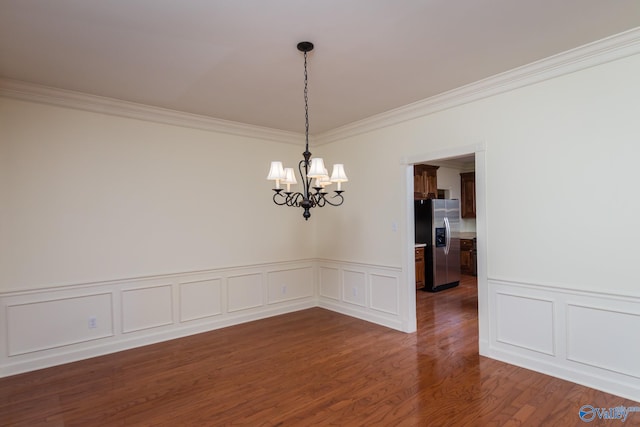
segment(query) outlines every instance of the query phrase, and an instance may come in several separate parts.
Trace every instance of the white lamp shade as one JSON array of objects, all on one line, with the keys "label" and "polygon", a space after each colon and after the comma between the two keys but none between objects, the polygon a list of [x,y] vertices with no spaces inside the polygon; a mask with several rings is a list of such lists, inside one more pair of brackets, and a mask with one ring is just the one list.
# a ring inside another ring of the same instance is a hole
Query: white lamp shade
[{"label": "white lamp shade", "polygon": [[336,183],[343,182],[347,182],[348,178],[345,173],[343,164],[334,164],[333,169],[331,177],[331,181]]},{"label": "white lamp shade", "polygon": [[319,178],[319,185],[324,188],[324,187],[329,185],[332,183],[328,175],[325,175]]},{"label": "white lamp shade", "polygon": [[297,182],[293,168],[285,168],[285,177],[283,181],[284,184],[297,184]]},{"label": "white lamp shade", "polygon": [[323,172],[323,175],[321,176],[316,177],[316,181],[315,186],[317,188],[323,188],[326,186],[331,184],[328,173],[327,169],[325,168]]},{"label": "white lamp shade", "polygon": [[284,180],[286,177],[282,162],[278,161],[272,161],[271,164],[269,173],[267,179],[270,180]]},{"label": "white lamp shade", "polygon": [[317,178],[321,177],[326,174],[325,170],[324,163],[322,158],[312,158],[311,161],[310,171],[308,173],[308,177],[311,178]]}]

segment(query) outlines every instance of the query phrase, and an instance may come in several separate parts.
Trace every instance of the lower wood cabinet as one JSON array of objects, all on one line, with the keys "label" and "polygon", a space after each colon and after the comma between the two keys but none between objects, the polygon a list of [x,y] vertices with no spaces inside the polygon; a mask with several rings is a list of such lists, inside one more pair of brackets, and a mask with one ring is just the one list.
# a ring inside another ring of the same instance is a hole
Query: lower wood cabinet
[{"label": "lower wood cabinet", "polygon": [[419,247],[415,249],[415,267],[416,289],[422,289],[425,285],[425,256],[424,258],[425,251],[425,247]]},{"label": "lower wood cabinet", "polygon": [[462,274],[471,275],[477,275],[476,243],[475,239],[460,239],[460,266]]}]

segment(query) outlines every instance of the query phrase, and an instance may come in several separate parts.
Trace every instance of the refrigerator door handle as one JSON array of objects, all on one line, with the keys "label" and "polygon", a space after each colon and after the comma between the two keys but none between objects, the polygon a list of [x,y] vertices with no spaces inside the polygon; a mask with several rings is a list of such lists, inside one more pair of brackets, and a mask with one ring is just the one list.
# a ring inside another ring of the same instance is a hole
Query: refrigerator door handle
[{"label": "refrigerator door handle", "polygon": [[446,232],[446,246],[444,251],[447,255],[449,254],[451,239],[451,230],[449,222],[448,217],[444,217],[444,220]]}]

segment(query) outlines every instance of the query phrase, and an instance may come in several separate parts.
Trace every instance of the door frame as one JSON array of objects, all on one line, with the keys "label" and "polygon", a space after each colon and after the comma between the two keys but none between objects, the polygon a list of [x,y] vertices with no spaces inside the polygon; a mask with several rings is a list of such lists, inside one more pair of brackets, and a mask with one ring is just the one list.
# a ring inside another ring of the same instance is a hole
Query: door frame
[{"label": "door frame", "polygon": [[405,172],[405,230],[403,241],[403,257],[407,280],[404,305],[406,309],[405,324],[406,332],[416,332],[417,326],[415,289],[414,230],[414,219],[413,166],[416,164],[454,158],[473,154],[475,156],[476,198],[477,267],[479,355],[487,355],[489,347],[489,328],[487,262],[486,179],[486,144],[482,141],[475,144],[431,151],[418,155],[413,155],[402,158],[401,163]]}]

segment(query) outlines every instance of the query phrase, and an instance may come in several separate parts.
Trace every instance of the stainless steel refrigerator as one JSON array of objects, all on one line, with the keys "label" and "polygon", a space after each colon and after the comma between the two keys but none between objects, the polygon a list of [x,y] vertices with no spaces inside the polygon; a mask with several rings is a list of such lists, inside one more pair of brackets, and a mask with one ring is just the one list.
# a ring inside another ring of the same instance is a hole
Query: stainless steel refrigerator
[{"label": "stainless steel refrigerator", "polygon": [[425,251],[425,290],[432,291],[438,291],[457,286],[460,280],[460,241],[459,237],[460,217],[460,207],[459,200],[441,199],[428,199],[424,200],[416,200],[414,208],[415,226],[415,244],[426,244]]}]

